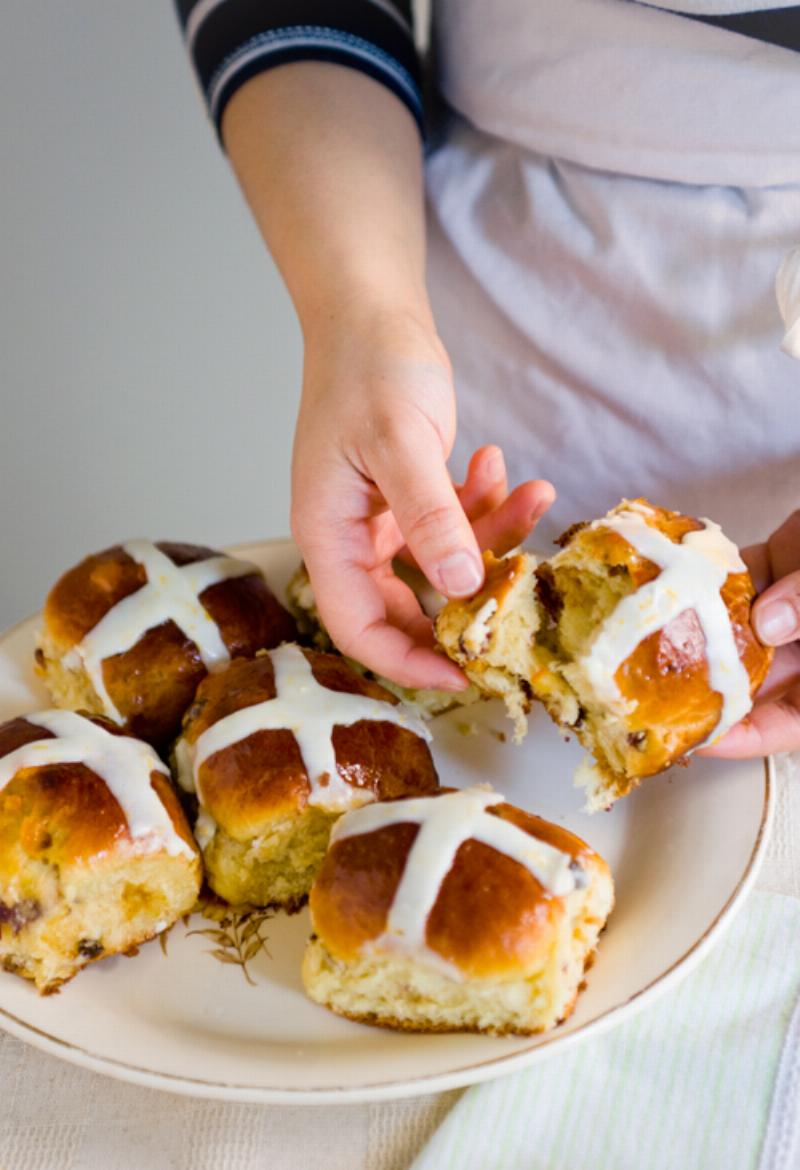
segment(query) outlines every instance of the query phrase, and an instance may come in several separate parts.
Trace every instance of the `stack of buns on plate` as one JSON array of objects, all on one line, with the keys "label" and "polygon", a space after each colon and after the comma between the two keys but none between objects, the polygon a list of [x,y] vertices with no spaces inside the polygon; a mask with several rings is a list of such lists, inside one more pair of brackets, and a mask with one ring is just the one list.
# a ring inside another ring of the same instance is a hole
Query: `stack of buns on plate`
[{"label": "stack of buns on plate", "polygon": [[[0,726],[0,963],[48,993],[96,958],[131,951],[190,911],[203,882],[228,903],[298,909],[309,897],[313,931],[303,962],[302,979],[310,998],[351,1019],[402,1029],[530,1033],[551,1027],[570,1013],[614,900],[609,866],[581,840],[482,787],[461,792],[440,787],[424,717],[447,706],[443,695],[402,691],[336,654],[326,637],[302,566],[290,584],[290,615],[253,564],[194,545],[131,541],[92,555],[64,574],[48,595],[35,660],[58,709],[23,715]],[[749,625],[753,586],[735,548],[710,521],[696,521],[638,500],[565,534],[559,554],[541,564],[525,551],[486,560],[486,581],[474,599],[431,605],[439,645],[465,670],[475,697],[502,697],[521,737],[534,699],[593,752],[596,764],[583,772],[591,807],[602,807],[720,733],[745,714],[771,660]]]}]

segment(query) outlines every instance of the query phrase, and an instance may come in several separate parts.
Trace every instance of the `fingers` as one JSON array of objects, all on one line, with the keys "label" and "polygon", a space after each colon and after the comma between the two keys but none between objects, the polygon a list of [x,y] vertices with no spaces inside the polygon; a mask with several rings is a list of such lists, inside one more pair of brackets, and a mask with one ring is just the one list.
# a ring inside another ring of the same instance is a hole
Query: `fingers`
[{"label": "fingers", "polygon": [[[496,555],[501,556],[524,541],[555,499],[555,489],[547,481],[529,481],[520,485],[509,495],[504,458],[498,447],[490,445],[477,450],[472,457],[464,485],[456,485],[455,491],[475,533],[480,549],[491,549]],[[402,562],[415,566],[417,562],[406,546],[398,555]]]},{"label": "fingers", "polygon": [[779,696],[791,686],[800,682],[800,642],[794,642],[778,648],[766,678],[759,690],[756,698],[759,703]]},{"label": "fingers", "polygon": [[775,582],[793,572],[800,569],[800,509],[791,514],[769,538],[767,543],[769,554],[772,578]]},{"label": "fingers", "polygon": [[404,686],[458,691],[464,689],[468,682],[453,663],[433,651],[430,622],[421,611],[412,593],[398,580],[394,586],[377,578],[373,572],[352,560],[343,559],[338,548],[334,556],[323,547],[306,550],[306,562],[320,613],[331,638],[342,653]]},{"label": "fingers", "polygon": [[467,684],[459,668],[433,651],[431,626],[410,590],[395,578],[390,569],[391,558],[402,541],[398,527],[371,485],[347,464],[333,467],[318,467],[319,479],[324,479],[326,490],[312,495],[297,484],[292,510],[292,532],[305,560],[323,624],[340,650],[372,670],[407,686],[462,690]]},{"label": "fingers", "polygon": [[462,506],[475,531],[480,547],[501,555],[523,541],[529,534],[538,520],[555,500],[555,489],[547,481],[529,481],[520,485],[509,494],[504,456],[498,446],[489,445],[479,449],[473,454],[464,484],[455,488]]},{"label": "fingers", "polygon": [[520,485],[509,495],[505,463],[501,449],[491,445],[479,449],[472,457],[464,485],[456,489],[460,501],[471,523],[480,549],[490,549],[497,555],[502,555],[525,540],[539,519],[555,500],[555,489],[545,481],[529,481]]},{"label": "fingers", "polygon": [[555,490],[549,482],[538,480],[520,485],[495,509],[474,522],[474,531],[481,549],[491,549],[496,555],[501,556],[524,541],[555,499]]},{"label": "fingers", "polygon": [[753,607],[752,620],[757,635],[764,644],[779,646],[792,641],[800,636],[800,569],[778,579],[758,598]]},{"label": "fingers", "polygon": [[800,749],[800,684],[796,684],[784,693],[780,698],[757,704],[753,711],[715,744],[698,754],[726,758],[747,758]]},{"label": "fingers", "polygon": [[800,569],[800,510],[795,512],[772,534],[767,542],[750,546],[741,550],[741,555],[747,566],[758,593],[762,593],[773,583],[793,572]]},{"label": "fingers", "polygon": [[472,522],[501,505],[508,494],[508,484],[504,457],[500,448],[494,445],[487,445],[477,450],[472,456],[464,484],[455,488],[463,509]]},{"label": "fingers", "polygon": [[768,547],[766,543],[762,543],[744,548],[739,552],[747,567],[758,595],[765,591],[772,582],[772,576],[770,564]]},{"label": "fingers", "polygon": [[444,595],[453,598],[469,596],[480,588],[484,575],[483,563],[475,536],[448,474],[440,441],[433,430],[425,430],[416,435],[413,446],[405,432],[396,432],[391,441],[384,442],[372,462],[371,473],[393,513],[410,551],[428,580]]},{"label": "fingers", "polygon": [[746,550],[752,559],[757,572],[756,585],[760,585],[766,576],[763,551],[765,547],[769,566],[769,577],[772,581],[754,604],[752,614],[753,625],[760,640],[766,644],[780,646],[800,637],[800,511],[796,511],[772,534],[766,545]]},{"label": "fingers", "polygon": [[386,607],[386,616],[389,623],[407,634],[417,646],[434,648],[435,640],[432,620],[423,610],[418,599],[410,585],[395,575],[387,565],[385,572],[377,582],[383,596]]}]

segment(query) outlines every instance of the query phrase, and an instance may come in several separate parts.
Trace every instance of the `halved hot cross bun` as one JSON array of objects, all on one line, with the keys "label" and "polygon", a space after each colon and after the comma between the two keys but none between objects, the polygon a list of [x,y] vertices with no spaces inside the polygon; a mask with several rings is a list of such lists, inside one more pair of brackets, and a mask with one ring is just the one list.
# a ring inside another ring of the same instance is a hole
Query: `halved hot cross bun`
[{"label": "halved hot cross bun", "polygon": [[527,716],[533,697],[531,678],[534,672],[533,648],[542,617],[536,594],[536,558],[528,552],[518,551],[499,559],[489,551],[483,554],[485,570],[484,586],[472,598],[450,602],[436,615],[435,630],[438,643],[463,670],[474,686],[485,696],[501,698],[515,726],[515,739],[519,742],[527,731]]},{"label": "halved hot cross bun", "polygon": [[564,534],[562,551],[538,569],[538,596],[547,615],[537,639],[537,669],[532,688],[556,721],[573,731],[596,760],[582,769],[577,780],[586,788],[589,807],[602,809],[646,778],[684,760],[690,752],[719,737],[752,709],[752,696],[766,677],[773,653],[756,639],[749,617],[756,589],[736,547],[711,520],[699,520],[638,500],[622,503],[605,517]]},{"label": "halved hot cross bun", "polygon": [[[436,622],[438,641],[477,684],[505,670],[513,702],[504,695],[517,722],[524,697],[537,697],[563,730],[573,732],[593,754],[595,764],[582,768],[576,780],[586,788],[589,809],[605,808],[645,778],[684,760],[690,752],[720,736],[748,712],[772,660],[772,650],[758,642],[749,619],[755,588],[736,547],[712,521],[685,516],[640,500],[624,501],[603,518],[574,526],[561,537],[561,551],[534,569],[533,561],[512,557],[489,564],[485,588],[472,601],[448,603]],[[468,637],[481,615],[482,639]]]}]

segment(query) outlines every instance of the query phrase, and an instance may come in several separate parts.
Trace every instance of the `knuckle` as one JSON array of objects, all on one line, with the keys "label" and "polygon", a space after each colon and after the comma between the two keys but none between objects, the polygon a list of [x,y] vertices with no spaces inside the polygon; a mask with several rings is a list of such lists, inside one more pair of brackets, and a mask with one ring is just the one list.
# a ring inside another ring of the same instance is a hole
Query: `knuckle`
[{"label": "knuckle", "polygon": [[341,621],[337,618],[327,623],[327,628],[333,642],[343,656],[354,659],[361,662],[364,653],[363,646],[365,631],[346,621]]},{"label": "knuckle", "polygon": [[343,656],[353,658],[357,658],[358,642],[358,638],[352,634],[348,634],[344,629],[339,629],[335,632],[331,632],[329,627],[329,632],[336,647]]},{"label": "knuckle", "polygon": [[363,443],[379,458],[389,458],[408,447],[413,441],[415,424],[406,411],[395,405],[385,407],[367,417],[364,421]]},{"label": "knuckle", "polygon": [[407,535],[419,544],[426,545],[449,543],[457,535],[459,526],[453,508],[448,505],[422,505],[410,506],[407,521]]},{"label": "knuckle", "polygon": [[363,417],[361,424],[361,443],[380,457],[392,458],[401,453],[410,458],[429,450],[432,452],[442,447],[442,432],[448,429],[447,420],[439,419],[436,411],[431,412],[431,403],[409,396],[399,395],[394,398],[379,403]]},{"label": "knuckle", "polygon": [[353,526],[351,516],[333,513],[330,502],[334,497],[333,492],[329,491],[327,496],[323,493],[313,498],[305,497],[299,499],[295,497],[291,503],[289,520],[291,533],[299,548],[304,552],[316,551],[333,552]]}]

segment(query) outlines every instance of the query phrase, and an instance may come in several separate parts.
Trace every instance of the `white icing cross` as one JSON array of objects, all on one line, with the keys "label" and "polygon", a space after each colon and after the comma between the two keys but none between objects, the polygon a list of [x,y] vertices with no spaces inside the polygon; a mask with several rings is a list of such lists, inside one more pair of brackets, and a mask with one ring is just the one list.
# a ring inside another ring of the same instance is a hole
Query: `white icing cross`
[{"label": "white icing cross", "polygon": [[489,621],[498,608],[498,601],[496,597],[491,597],[481,606],[462,635],[461,641],[468,651],[474,655],[481,653],[486,647],[489,636]]},{"label": "white icing cross", "polygon": [[295,736],[311,788],[309,804],[328,809],[342,809],[374,799],[372,792],[352,787],[338,774],[332,738],[336,726],[348,726],[363,720],[389,722],[411,731],[428,741],[431,736],[425,725],[402,705],[332,690],[319,684],[314,677],[310,664],[297,644],[285,644],[269,652],[274,670],[276,697],[231,713],[204,731],[189,751],[198,798],[203,803],[198,779],[201,765],[211,756],[261,730],[290,730]]},{"label": "white icing cross", "polygon": [[69,669],[77,669],[83,664],[103,705],[105,713],[119,723],[124,722],[106,689],[103,674],[103,661],[134,646],[145,632],[171,620],[194,642],[207,669],[228,661],[230,657],[218,627],[199,600],[199,595],[211,585],[226,579],[260,572],[255,565],[232,557],[217,555],[179,567],[150,541],[132,540],[122,545],[123,550],[147,571],[147,583],[114,605],[103,617],[62,660]]},{"label": "white icing cross", "polygon": [[416,954],[451,977],[462,978],[459,969],[428,948],[426,942],[427,921],[461,845],[469,839],[474,839],[508,856],[526,868],[547,891],[560,898],[585,884],[585,872],[575,867],[572,857],[544,841],[530,835],[513,823],[487,813],[489,807],[505,802],[504,796],[484,788],[474,787],[443,795],[377,803],[347,813],[332,827],[331,844],[351,836],[365,834],[394,824],[417,823],[420,827],[406,861],[405,869],[391,905],[383,934],[367,946],[370,952],[387,949]]},{"label": "white icing cross", "polygon": [[704,529],[686,533],[681,543],[676,543],[644,520],[651,510],[633,503],[627,510],[595,522],[592,527],[612,530],[620,534],[640,555],[662,570],[656,578],[622,600],[604,622],[588,653],[579,663],[601,700],[617,703],[621,696],[615,680],[616,672],[644,639],[661,629],[687,610],[695,611],[704,636],[710,686],[723,700],[719,722],[704,743],[719,737],[745,715],[751,708],[749,676],[739,657],[728,610],[719,592],[729,574],[747,571],[737,549],[711,520],[703,519]]},{"label": "white icing cross", "polygon": [[57,738],[43,738],[29,742],[0,758],[0,791],[22,770],[61,764],[83,764],[101,778],[122,809],[131,838],[144,844],[149,852],[164,847],[172,856],[181,853],[193,858],[193,850],[176,831],[169,814],[151,783],[151,772],[156,771],[168,776],[168,769],[149,745],[132,737],[113,734],[73,711],[48,710],[24,717],[29,722],[52,733]]}]

